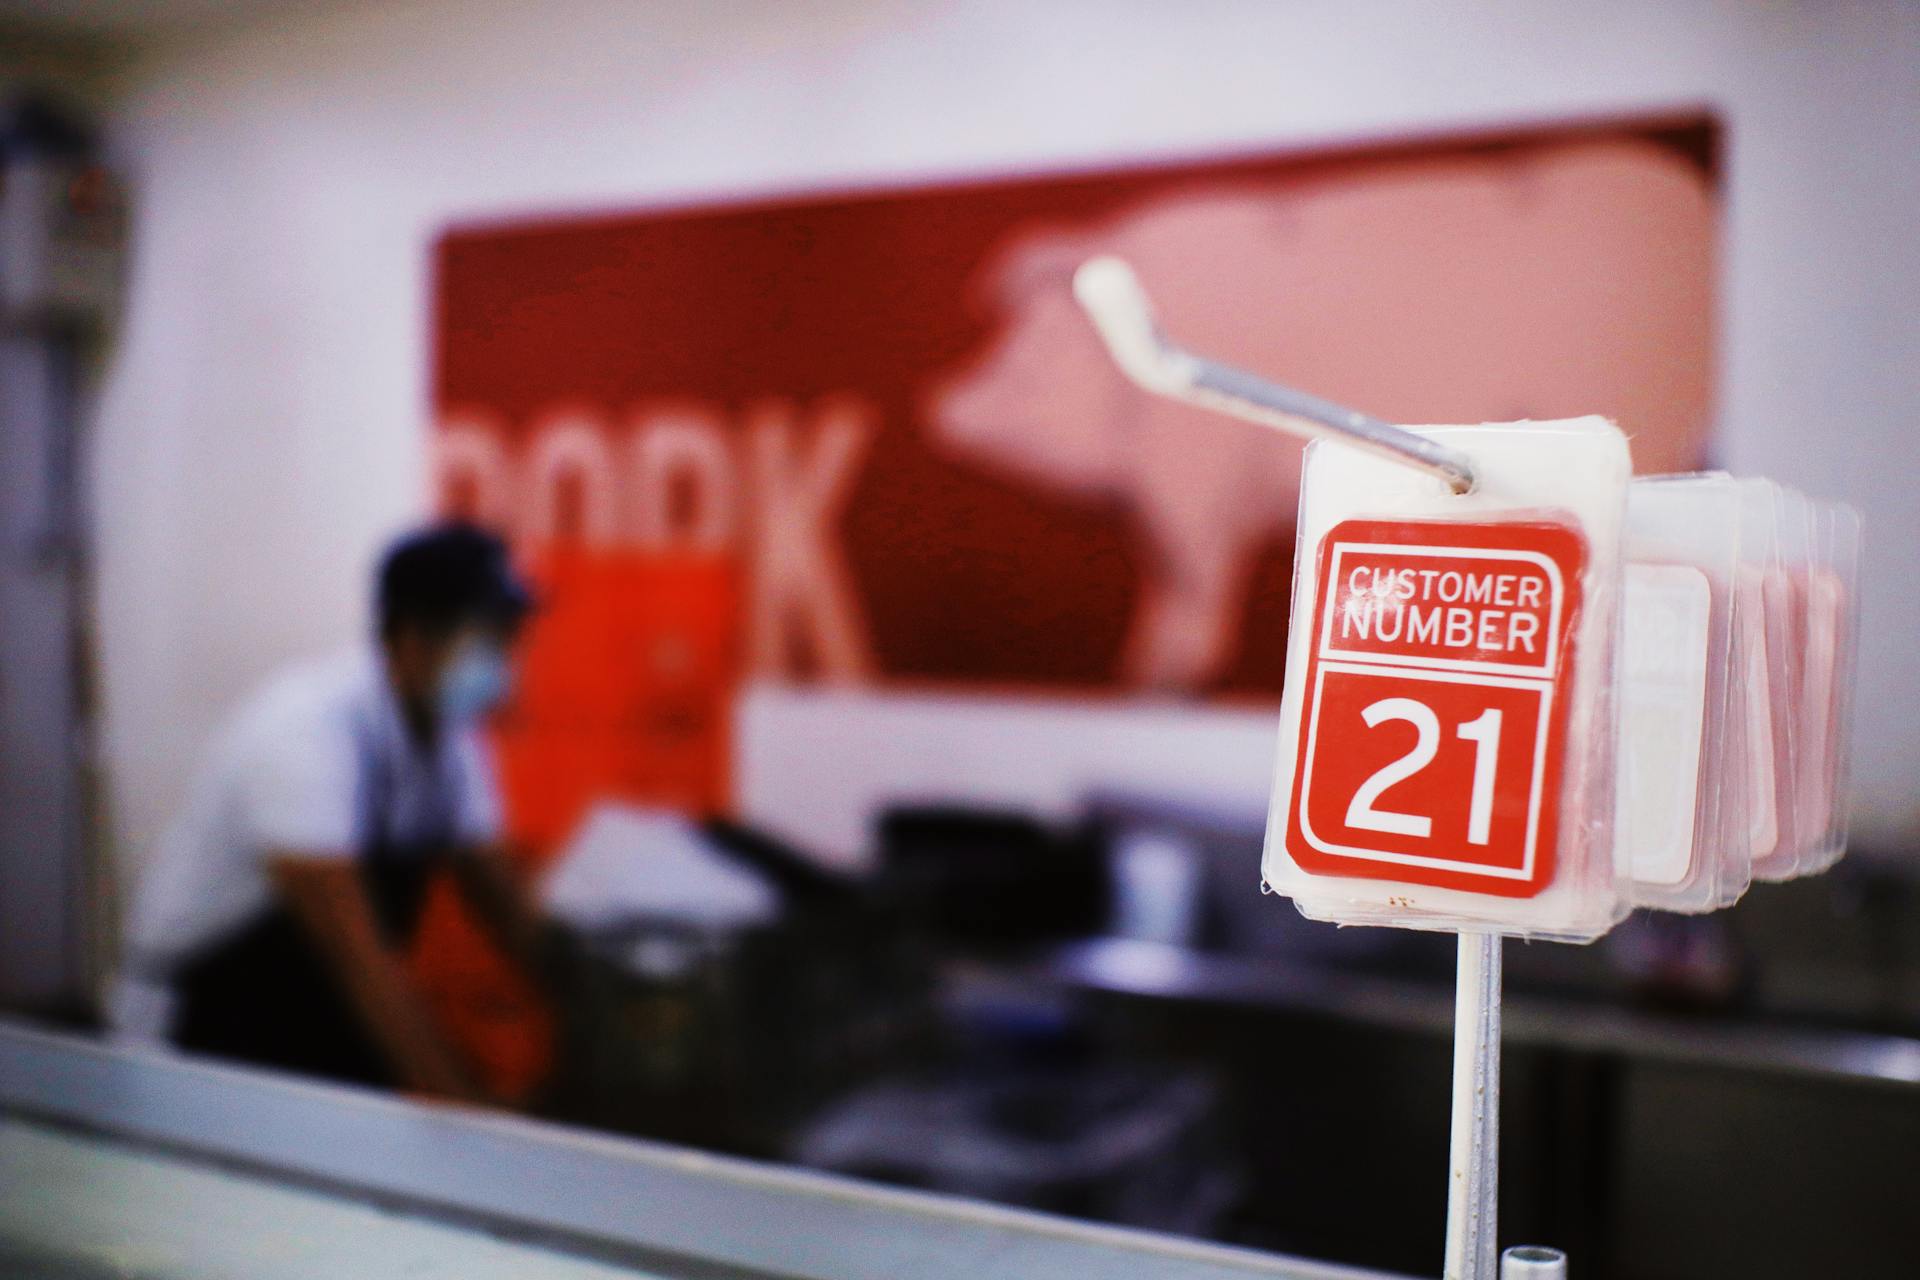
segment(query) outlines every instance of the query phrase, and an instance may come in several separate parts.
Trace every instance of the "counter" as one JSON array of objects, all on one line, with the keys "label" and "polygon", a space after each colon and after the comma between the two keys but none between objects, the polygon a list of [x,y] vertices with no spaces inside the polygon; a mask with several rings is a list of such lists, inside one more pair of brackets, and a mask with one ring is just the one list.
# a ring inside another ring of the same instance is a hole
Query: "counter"
[{"label": "counter", "polygon": [[1083,1280],[1384,1280],[1382,1274],[1167,1238],[546,1125],[505,1114],[419,1101],[99,1043],[0,1021],[0,1262],[82,1280],[98,1275],[408,1276],[667,1277],[806,1277],[831,1280],[1016,1280],[1063,1275]]}]

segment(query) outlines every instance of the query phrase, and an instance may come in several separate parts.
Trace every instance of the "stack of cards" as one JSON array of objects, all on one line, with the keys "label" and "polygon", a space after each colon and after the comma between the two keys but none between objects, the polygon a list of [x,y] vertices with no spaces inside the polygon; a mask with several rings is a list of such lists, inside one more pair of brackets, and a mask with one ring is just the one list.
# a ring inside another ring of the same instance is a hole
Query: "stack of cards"
[{"label": "stack of cards", "polygon": [[1602,935],[1633,906],[1703,913],[1735,902],[1754,878],[1781,879],[1825,869],[1842,851],[1857,604],[1858,514],[1772,484],[1713,473],[1631,479],[1627,441],[1610,422],[1587,420],[1413,429],[1471,460],[1476,485],[1465,495],[1392,459],[1328,441],[1309,448],[1302,484],[1293,608],[1278,767],[1263,870],[1267,882],[1313,919],[1585,941]]}]

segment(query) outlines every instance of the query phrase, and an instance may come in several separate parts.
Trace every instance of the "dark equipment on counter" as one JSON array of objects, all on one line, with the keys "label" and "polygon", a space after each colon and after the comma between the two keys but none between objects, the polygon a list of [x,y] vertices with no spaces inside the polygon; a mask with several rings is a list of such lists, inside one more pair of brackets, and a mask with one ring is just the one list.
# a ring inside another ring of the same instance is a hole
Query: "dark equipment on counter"
[{"label": "dark equipment on counter", "polygon": [[875,891],[914,923],[944,940],[987,948],[1093,934],[1101,929],[1108,912],[1109,886],[1104,843],[1085,825],[1058,831],[1024,815],[956,807],[901,807],[888,810],[879,823],[880,870]]},{"label": "dark equipment on counter", "polygon": [[792,1126],[835,1093],[912,1059],[929,1035],[931,964],[922,947],[853,880],[821,869],[797,849],[737,823],[711,821],[701,829],[717,850],[764,875],[779,890],[781,912],[770,922],[733,928],[704,927],[681,920],[635,918],[575,935],[571,996],[561,1012],[560,1071],[550,1090],[553,1114],[568,1121],[741,1154],[772,1155]]}]

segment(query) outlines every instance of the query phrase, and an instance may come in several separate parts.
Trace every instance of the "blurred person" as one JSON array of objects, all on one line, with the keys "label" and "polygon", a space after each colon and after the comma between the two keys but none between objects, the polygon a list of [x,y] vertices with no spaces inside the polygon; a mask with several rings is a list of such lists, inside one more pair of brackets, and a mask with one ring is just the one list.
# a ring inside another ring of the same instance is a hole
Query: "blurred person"
[{"label": "blurred person", "polygon": [[469,526],[448,523],[405,536],[387,551],[377,573],[375,643],[327,662],[294,668],[270,680],[220,731],[182,810],[166,832],[132,905],[125,977],[114,1000],[113,1021],[127,1035],[166,1035],[183,1050],[274,1067],[467,1099],[481,1097],[472,1070],[437,1028],[408,966],[408,951],[433,877],[450,871],[473,913],[510,955],[534,967],[544,931],[502,856],[497,782],[476,728],[511,689],[510,651],[531,601],[498,538]]}]

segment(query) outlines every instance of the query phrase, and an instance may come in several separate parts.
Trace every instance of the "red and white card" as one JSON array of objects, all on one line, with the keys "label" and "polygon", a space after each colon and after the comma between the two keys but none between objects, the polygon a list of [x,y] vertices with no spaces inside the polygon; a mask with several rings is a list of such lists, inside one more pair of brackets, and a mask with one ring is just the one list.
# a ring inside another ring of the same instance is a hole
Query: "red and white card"
[{"label": "red and white card", "polygon": [[1469,456],[1478,483],[1461,496],[1433,478],[1336,443],[1312,446],[1303,476],[1293,615],[1275,791],[1263,869],[1267,883],[1313,919],[1586,940],[1605,932],[1626,909],[1613,846],[1612,670],[1622,519],[1629,465],[1625,440],[1610,422],[1587,420],[1418,429]]},{"label": "red and white card", "polygon": [[1561,522],[1346,520],[1323,539],[1317,600],[1287,844],[1296,864],[1311,872],[1417,883],[1509,897],[1532,897],[1551,881],[1557,836],[1560,770],[1569,700],[1558,678],[1567,642],[1566,620],[1577,613],[1585,547],[1578,531]]}]

